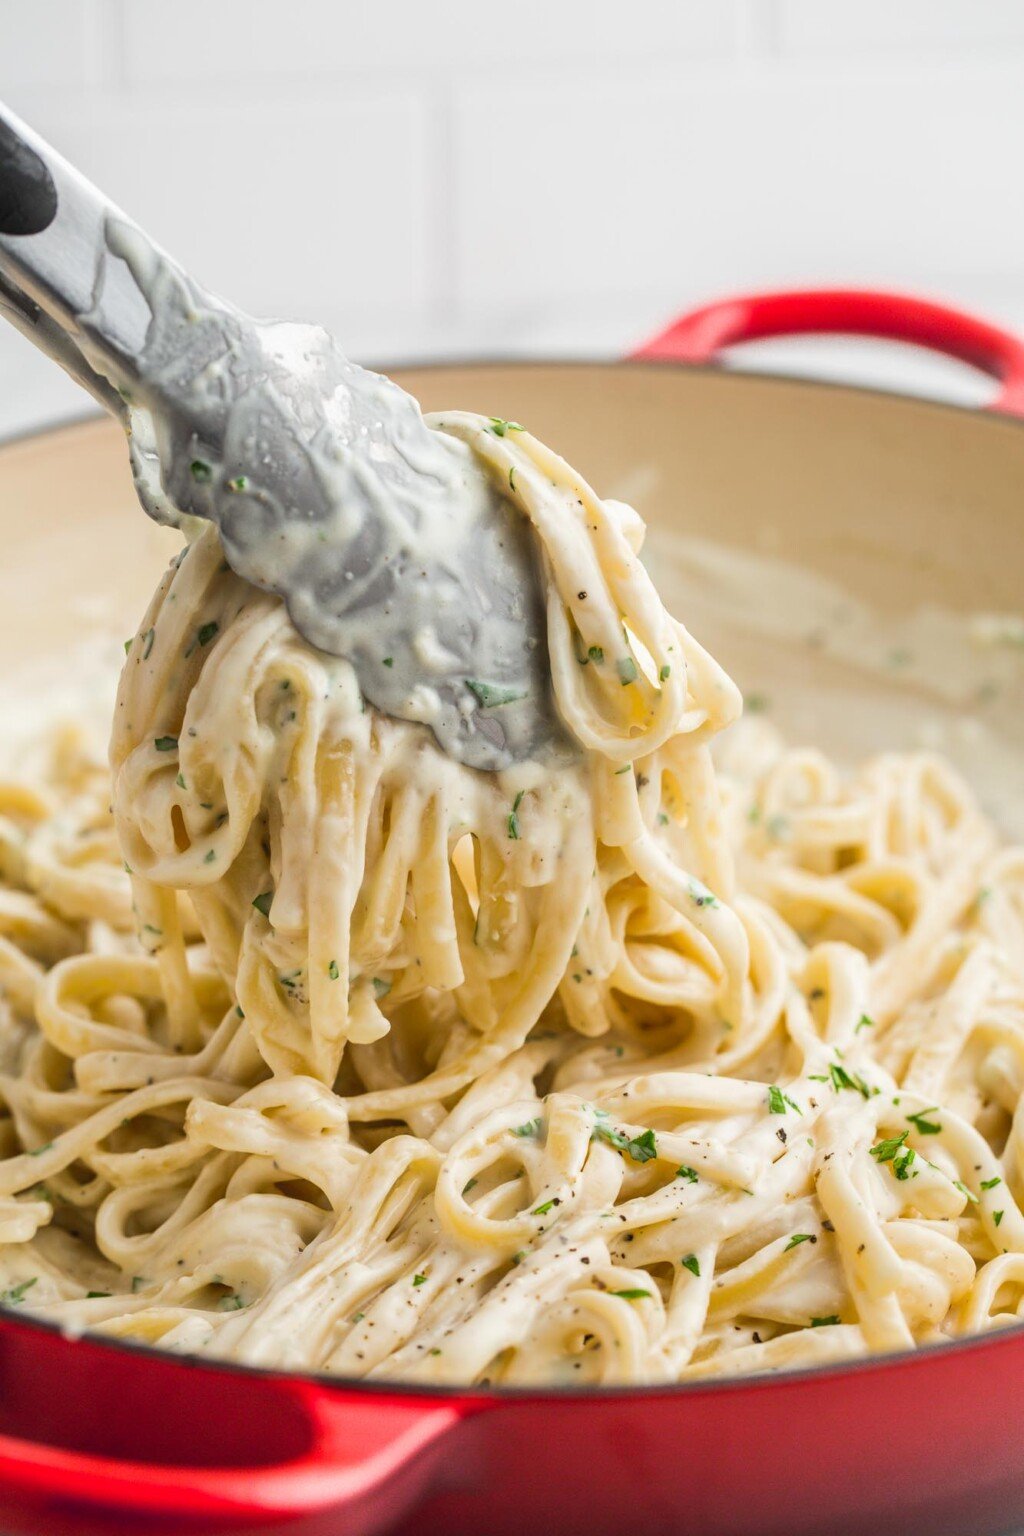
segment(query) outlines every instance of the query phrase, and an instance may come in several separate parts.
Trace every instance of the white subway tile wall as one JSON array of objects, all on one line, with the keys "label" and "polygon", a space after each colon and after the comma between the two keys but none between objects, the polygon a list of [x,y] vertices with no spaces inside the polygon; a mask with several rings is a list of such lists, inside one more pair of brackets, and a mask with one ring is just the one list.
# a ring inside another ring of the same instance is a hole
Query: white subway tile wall
[{"label": "white subway tile wall", "polygon": [[[0,97],[65,151],[205,281],[254,311],[322,319],[359,360],[400,360],[447,354],[608,354],[624,350],[683,308],[729,290],[798,283],[880,284],[944,297],[1024,329],[1024,214],[1018,152],[1024,144],[1024,2],[1017,0],[644,0],[521,0],[513,7],[484,7],[471,0],[100,0],[0,0]],[[0,435],[83,410],[84,396],[9,328],[0,327]],[[915,365],[913,384],[957,393],[944,372]],[[863,348],[829,354],[870,379]],[[786,347],[760,354],[792,367]]]}]

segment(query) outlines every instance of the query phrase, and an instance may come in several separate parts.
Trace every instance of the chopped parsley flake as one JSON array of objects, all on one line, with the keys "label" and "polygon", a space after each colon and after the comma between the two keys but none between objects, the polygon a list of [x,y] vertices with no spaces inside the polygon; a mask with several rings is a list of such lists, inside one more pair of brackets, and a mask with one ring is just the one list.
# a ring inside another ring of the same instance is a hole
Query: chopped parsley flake
[{"label": "chopped parsley flake", "polygon": [[508,432],[525,430],[520,424],[516,422],[495,417],[488,417],[490,428],[494,434],[499,437],[505,437]]},{"label": "chopped parsley flake", "polygon": [[972,1203],[979,1204],[979,1199],[961,1180],[953,1180],[955,1187]]},{"label": "chopped parsley flake", "polygon": [[602,663],[604,659],[604,652],[602,647],[598,645],[593,645],[588,648],[588,657],[590,661],[596,664]]},{"label": "chopped parsley flake", "polygon": [[689,885],[689,895],[693,904],[700,908],[707,907],[712,908],[720,906],[718,898],[705,886],[701,882],[691,878]]},{"label": "chopped parsley flake", "polygon": [[269,913],[273,899],[274,891],[267,891],[257,896],[252,902],[252,906],[264,916],[269,918]]},{"label": "chopped parsley flake", "polygon": [[685,1165],[681,1165],[676,1171],[675,1177],[682,1179],[687,1182],[694,1183],[698,1181],[699,1176],[696,1170],[689,1166]]},{"label": "chopped parsley flake", "polygon": [[412,1283],[414,1287],[418,1287],[426,1283],[427,1277],[425,1273],[416,1273],[413,1277]]},{"label": "chopped parsley flake", "polygon": [[242,1296],[236,1293],[232,1293],[221,1298],[217,1304],[217,1310],[224,1312],[243,1309],[246,1304]]},{"label": "chopped parsley flake", "polygon": [[836,1063],[832,1063],[829,1068],[829,1076],[833,1090],[837,1092],[846,1089],[859,1092],[864,1099],[871,1097],[872,1091],[862,1078],[857,1074],[851,1074],[843,1065]]},{"label": "chopped parsley flake", "polygon": [[388,668],[393,668],[394,664],[394,658],[390,656],[383,658],[383,665]]},{"label": "chopped parsley flake", "polygon": [[524,692],[474,679],[466,679],[465,684],[475,696],[482,708],[497,708],[517,701],[528,696]]},{"label": "chopped parsley flake", "polygon": [[696,1255],[692,1253],[680,1259],[681,1265],[696,1277],[700,1278],[700,1268],[699,1261]]},{"label": "chopped parsley flake", "polygon": [[171,735],[164,735],[155,739],[154,744],[156,750],[160,752],[167,752],[176,750],[178,746],[178,737]]},{"label": "chopped parsley flake", "polygon": [[989,1190],[1000,1184],[1002,1182],[1000,1176],[996,1176],[990,1179],[982,1181],[980,1186],[983,1191]]},{"label": "chopped parsley flake", "polygon": [[512,1128],[512,1134],[517,1137],[522,1138],[535,1137],[539,1135],[542,1125],[542,1121],[539,1116],[516,1127]]},{"label": "chopped parsley flake", "polygon": [[768,1086],[768,1101],[770,1114],[785,1114],[788,1107],[799,1114],[803,1113],[799,1105],[776,1085],[772,1084]]},{"label": "chopped parsley flake", "polygon": [[216,635],[219,631],[219,623],[216,621],[210,621],[200,626],[197,633],[200,647],[205,647]]},{"label": "chopped parsley flake", "polygon": [[246,475],[240,475],[233,478],[228,481],[228,489],[233,492],[244,492],[248,487],[248,481]]},{"label": "chopped parsley flake", "polygon": [[815,1317],[810,1320],[810,1327],[816,1327],[838,1325],[841,1319],[835,1314],[821,1317]]},{"label": "chopped parsley flake", "polygon": [[212,469],[210,465],[204,461],[197,459],[191,462],[190,467],[190,471],[193,478],[197,483],[208,483],[212,477]]},{"label": "chopped parsley flake", "polygon": [[210,864],[216,860],[216,850],[211,848],[207,852],[204,858],[204,864]]},{"label": "chopped parsley flake", "polygon": [[813,1234],[805,1233],[796,1233],[791,1236],[783,1252],[787,1252],[799,1245],[805,1242],[813,1240]]},{"label": "chopped parsley flake", "polygon": [[599,1121],[592,1130],[591,1139],[604,1142],[615,1149],[626,1153],[634,1161],[642,1164],[657,1157],[656,1135],[652,1129],[647,1129],[639,1137],[629,1138],[621,1131]]},{"label": "chopped parsley flake", "polygon": [[993,1212],[993,1219],[994,1225],[998,1227],[1000,1225],[1004,1215],[1004,1210],[1000,1210]]},{"label": "chopped parsley flake", "polygon": [[38,1277],[34,1276],[3,1291],[0,1295],[0,1303],[7,1305],[16,1305],[22,1302],[28,1290],[35,1284]]},{"label": "chopped parsley flake", "polygon": [[184,790],[187,790],[187,785],[183,775],[180,771],[176,778],[176,785]]},{"label": "chopped parsley flake", "polygon": [[133,643],[133,639],[129,638],[124,641],[124,651],[126,656],[130,653]]},{"label": "chopped parsley flake", "polygon": [[340,974],[338,965],[336,960],[332,959],[329,964],[328,969],[328,977],[333,981],[339,979]]},{"label": "chopped parsley flake", "polygon": [[636,681],[638,674],[636,664],[632,657],[623,657],[616,660],[616,669],[622,686],[627,686]]},{"label": "chopped parsley flake", "polygon": [[553,1208],[555,1204],[555,1200],[551,1199],[538,1205],[531,1214],[541,1216],[548,1214]]},{"label": "chopped parsley flake", "polygon": [[517,794],[513,803],[512,809],[507,818],[507,835],[510,840],[520,840],[520,825],[518,817],[518,811],[524,797],[525,791],[520,790]]},{"label": "chopped parsley flake", "polygon": [[376,999],[380,1000],[387,996],[392,989],[392,981],[388,978],[374,977],[372,983]]},{"label": "chopped parsley flake", "polygon": [[863,1028],[873,1028],[875,1022],[867,1013],[862,1013],[856,1026],[854,1033],[858,1033]]},{"label": "chopped parsley flake", "polygon": [[938,1106],[933,1106],[928,1109],[911,1114],[907,1114],[906,1119],[912,1124],[921,1135],[932,1135],[941,1133],[942,1127],[938,1122],[926,1120],[926,1116],[937,1111]]},{"label": "chopped parsley flake", "polygon": [[668,680],[671,674],[671,665],[666,663],[661,666],[659,673],[659,678],[662,682]]},{"label": "chopped parsley flake", "polygon": [[613,1296],[630,1301],[648,1298],[651,1298],[651,1292],[645,1289],[639,1288],[627,1288],[610,1292]]},{"label": "chopped parsley flake", "polygon": [[897,1136],[881,1140],[870,1149],[870,1155],[876,1159],[879,1163],[892,1162],[903,1147],[910,1132],[904,1131]]}]

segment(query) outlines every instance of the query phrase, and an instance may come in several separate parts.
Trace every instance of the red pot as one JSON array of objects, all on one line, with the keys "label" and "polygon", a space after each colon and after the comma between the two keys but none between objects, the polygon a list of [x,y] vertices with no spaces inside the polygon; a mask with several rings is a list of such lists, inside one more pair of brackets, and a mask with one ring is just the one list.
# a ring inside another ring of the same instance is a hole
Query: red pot
[{"label": "red pot", "polygon": [[[0,1514],[8,1533],[229,1530],[383,1533],[406,1519],[419,1536],[537,1532],[738,1535],[757,1532],[984,1536],[1024,1520],[1024,1327],[851,1366],[658,1389],[513,1392],[403,1389],[214,1365],[87,1338],[75,1342],[8,1309],[0,1313]],[[430,407],[455,403],[517,417],[563,452],[602,489],[647,471],[638,500],[655,525],[674,514],[678,491],[715,513],[715,536],[741,545],[770,516],[782,547],[798,540],[803,559],[869,592],[897,591],[901,602],[938,594],[954,602],[1018,609],[1024,556],[1024,431],[1010,417],[1024,414],[1024,345],[1003,331],[936,305],[878,294],[825,292],[730,300],[687,315],[624,364],[463,365],[396,373]],[[17,643],[29,647],[34,623],[53,645],[56,619],[24,613],[23,593],[60,581],[46,554],[84,510],[104,508],[117,544],[80,552],[135,613],[155,562],[151,535],[132,503],[116,428],[92,422],[0,450],[0,507],[8,555],[6,580],[21,598]],[[706,366],[721,346],[752,337],[809,331],[850,332],[914,341],[971,362],[1002,380],[1003,392],[990,414],[878,393],[722,372]],[[840,536],[855,522],[856,548]]]}]

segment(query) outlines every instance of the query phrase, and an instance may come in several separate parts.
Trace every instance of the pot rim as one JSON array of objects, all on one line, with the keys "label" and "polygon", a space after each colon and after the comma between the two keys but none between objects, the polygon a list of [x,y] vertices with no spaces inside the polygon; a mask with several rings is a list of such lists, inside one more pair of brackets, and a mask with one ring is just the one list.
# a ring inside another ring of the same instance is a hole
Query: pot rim
[{"label": "pot rim", "polygon": [[[360,365],[390,377],[393,373],[426,372],[440,374],[466,369],[508,370],[531,369],[607,369],[650,374],[654,372],[699,374],[709,378],[749,379],[764,384],[873,397],[885,401],[896,401],[969,416],[992,425],[1007,425],[1024,431],[1024,416],[881,385],[855,383],[800,374],[783,373],[766,369],[729,367],[716,360],[702,363],[673,359],[558,354],[550,356],[533,357],[520,354],[458,354],[416,359],[397,359]],[[0,451],[66,430],[110,419],[100,410],[89,408],[61,416],[37,426],[27,426],[0,434]]]}]

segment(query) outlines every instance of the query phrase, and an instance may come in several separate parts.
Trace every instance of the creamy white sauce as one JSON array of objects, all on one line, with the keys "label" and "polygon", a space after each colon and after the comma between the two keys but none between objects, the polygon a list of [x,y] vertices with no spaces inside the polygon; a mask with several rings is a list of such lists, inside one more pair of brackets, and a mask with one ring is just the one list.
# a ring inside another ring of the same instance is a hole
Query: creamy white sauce
[{"label": "creamy white sauce", "polygon": [[[294,626],[315,647],[352,661],[367,699],[390,716],[427,723],[449,753],[475,767],[499,769],[538,752],[570,750],[551,695],[538,550],[529,525],[512,506],[513,485],[494,482],[465,443],[445,433],[443,418],[425,421],[417,403],[393,382],[350,363],[327,332],[307,325],[250,319],[198,289],[130,225],[110,219],[105,235],[111,254],[126,262],[153,315],[140,358],[113,376],[107,353],[94,359],[128,403],[131,454],[140,500],[154,519],[177,525],[190,515],[215,523],[231,567],[256,586],[284,597]],[[494,420],[491,429],[498,437],[518,430],[517,424]]]}]

